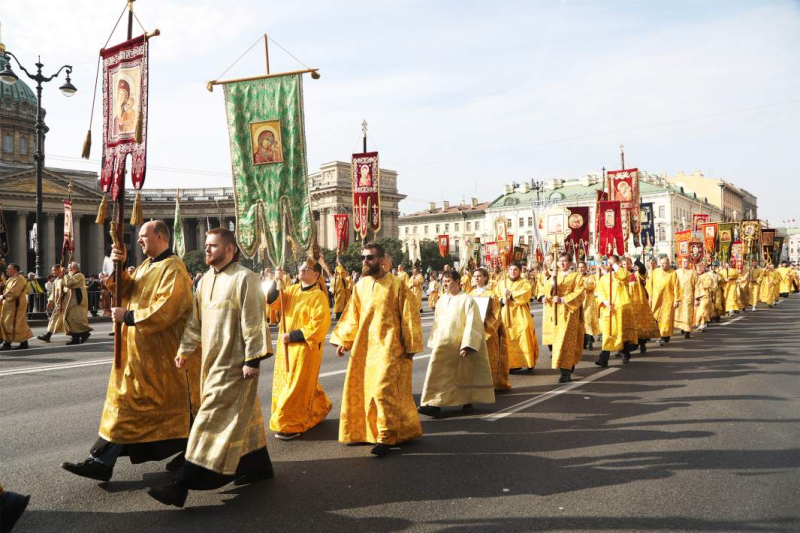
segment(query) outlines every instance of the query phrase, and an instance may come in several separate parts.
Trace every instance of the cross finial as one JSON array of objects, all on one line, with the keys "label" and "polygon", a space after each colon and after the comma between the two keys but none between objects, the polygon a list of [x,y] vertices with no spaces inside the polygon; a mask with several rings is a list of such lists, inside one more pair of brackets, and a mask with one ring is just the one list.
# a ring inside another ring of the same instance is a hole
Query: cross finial
[{"label": "cross finial", "polygon": [[361,126],[362,124],[362,129],[363,137],[366,138],[367,136],[368,124],[366,120],[363,120]]}]

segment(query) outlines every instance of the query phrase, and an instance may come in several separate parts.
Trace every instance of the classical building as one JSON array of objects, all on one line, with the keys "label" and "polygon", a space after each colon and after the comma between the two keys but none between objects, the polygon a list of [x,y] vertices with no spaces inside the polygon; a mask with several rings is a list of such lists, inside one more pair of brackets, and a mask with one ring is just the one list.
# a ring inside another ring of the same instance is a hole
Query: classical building
[{"label": "classical building", "polygon": [[686,191],[694,192],[700,197],[707,198],[711,204],[722,210],[724,221],[728,221],[758,218],[757,207],[757,199],[753,194],[726,181],[719,178],[710,178],[703,175],[699,170],[688,175],[681,171],[674,176],[663,176],[670,184],[681,187]]},{"label": "classical building", "polygon": [[[549,210],[572,206],[588,206],[590,210],[590,220],[595,220],[595,205],[596,193],[602,186],[602,179],[600,174],[589,174],[576,179],[552,179],[545,182],[537,190],[527,183],[506,185],[502,196],[493,201],[486,210],[485,228],[491,230],[495,218],[505,216],[508,220],[508,230],[514,237],[515,244],[533,244],[537,217]],[[723,216],[722,211],[706,199],[671,184],[662,176],[648,174],[640,182],[641,201],[654,203],[654,218],[656,238],[654,253],[673,258],[675,251],[674,232],[691,228],[692,214],[710,214],[710,221],[721,221]],[[594,226],[593,222],[590,226],[590,255],[596,256]]]},{"label": "classical building", "polygon": [[464,235],[473,235],[480,238],[482,243],[489,234],[485,222],[485,212],[490,202],[479,202],[477,198],[472,198],[470,204],[451,205],[449,201],[445,201],[441,207],[437,207],[435,203],[430,203],[428,210],[401,216],[399,220],[399,239],[406,241],[411,239],[436,241],[437,235],[444,234],[449,235],[450,253],[458,255]]}]

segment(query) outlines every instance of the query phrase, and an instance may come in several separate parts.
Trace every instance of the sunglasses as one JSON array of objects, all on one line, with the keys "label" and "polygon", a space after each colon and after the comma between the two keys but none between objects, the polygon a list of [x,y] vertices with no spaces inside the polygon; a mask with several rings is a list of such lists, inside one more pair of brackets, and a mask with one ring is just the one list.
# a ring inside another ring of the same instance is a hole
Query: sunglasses
[{"label": "sunglasses", "polygon": [[363,262],[364,261],[371,261],[375,259],[377,257],[373,254],[365,254],[361,256]]}]

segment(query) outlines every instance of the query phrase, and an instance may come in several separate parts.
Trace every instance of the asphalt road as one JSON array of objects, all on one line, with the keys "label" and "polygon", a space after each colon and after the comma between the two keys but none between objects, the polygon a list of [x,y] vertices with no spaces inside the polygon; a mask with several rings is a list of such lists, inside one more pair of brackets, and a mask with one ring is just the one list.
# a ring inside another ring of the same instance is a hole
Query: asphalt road
[{"label": "asphalt road", "polygon": [[[583,380],[560,386],[545,347],[535,374],[512,376],[513,390],[498,396],[497,403],[465,416],[458,411],[441,420],[422,419],[425,437],[394,450],[388,458],[372,458],[367,447],[347,447],[337,443],[338,415],[346,362],[326,347],[321,380],[335,407],[326,421],[297,440],[283,443],[267,435],[277,477],[255,485],[192,493],[184,510],[165,507],[145,495],[145,488],[169,480],[161,462],[134,466],[121,458],[110,484],[75,477],[59,468],[60,461],[84,459],[96,437],[110,365],[112,347],[108,324],[98,325],[87,345],[64,347],[65,336],[48,346],[34,340],[31,351],[0,354],[0,478],[9,490],[33,494],[29,510],[16,527],[19,532],[104,532],[371,531],[799,531],[800,523],[800,297],[796,296],[773,309],[737,315],[688,340],[677,338],[665,349],[650,344],[648,354],[623,367],[614,357],[608,370],[593,365],[597,351],[586,353],[576,372]],[[270,409],[271,363],[262,366],[260,390],[265,418]],[[415,361],[414,388],[418,398],[427,365],[425,353]],[[541,308],[536,304],[533,315],[540,331]],[[426,338],[433,315],[423,314]]]}]

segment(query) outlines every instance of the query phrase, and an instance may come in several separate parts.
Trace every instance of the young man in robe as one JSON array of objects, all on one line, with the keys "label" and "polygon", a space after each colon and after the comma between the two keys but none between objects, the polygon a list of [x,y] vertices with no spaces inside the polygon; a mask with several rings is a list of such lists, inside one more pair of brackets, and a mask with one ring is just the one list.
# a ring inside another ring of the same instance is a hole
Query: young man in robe
[{"label": "young man in robe", "polygon": [[758,262],[754,261],[750,265],[750,271],[748,291],[748,298],[747,305],[751,307],[751,311],[755,313],[759,298],[759,287],[764,271],[759,267]]},{"label": "young man in robe", "polygon": [[421,313],[422,310],[422,302],[423,292],[424,278],[417,267],[413,267],[412,274],[409,279],[409,287],[412,293],[417,299],[419,304],[419,309]]},{"label": "young man in robe", "polygon": [[439,283],[441,282],[437,281],[438,272],[430,272],[430,280],[428,286],[428,302],[430,310],[435,310],[436,303],[439,297]]},{"label": "young man in robe", "polygon": [[345,309],[350,297],[352,288],[352,281],[348,275],[346,270],[340,261],[337,261],[333,283],[333,288],[334,302],[333,311],[337,320],[340,318]]},{"label": "young man in robe", "polygon": [[694,320],[695,298],[695,292],[697,280],[697,275],[694,268],[690,266],[690,261],[688,257],[682,257],[680,260],[680,267],[676,272],[678,283],[680,296],[675,314],[675,327],[679,329],[685,338],[689,339]]},{"label": "young man in robe", "polygon": [[382,267],[385,251],[378,243],[367,243],[362,250],[362,278],[355,287],[346,311],[335,328],[330,340],[340,357],[352,349],[345,380],[340,420],[339,441],[346,444],[367,442],[375,444],[370,453],[380,457],[385,456],[392,446],[422,436],[422,430],[412,392],[413,355],[422,350],[422,331],[418,303],[405,282],[397,276],[387,274]]},{"label": "young man in robe", "polygon": [[[25,277],[21,274],[19,265],[11,262],[6,269],[7,278],[0,299],[0,333],[2,333],[3,343],[0,351],[11,350],[21,350],[28,349],[28,341],[33,335],[27,321],[28,294],[26,290],[27,284]],[[19,343],[17,347],[11,348],[14,342]]]},{"label": "young man in robe", "polygon": [[[317,283],[323,271],[320,263],[308,261],[300,266],[299,275],[300,283],[284,289],[281,305],[279,287],[273,286],[267,296],[267,304],[274,309],[283,308],[284,321],[281,325],[282,331],[278,338],[277,357],[274,364],[270,428],[279,440],[292,440],[323,421],[333,406],[319,382],[319,373],[322,362],[322,347],[331,322],[327,299]],[[279,268],[278,275],[284,273]]]},{"label": "young man in robe", "polygon": [[68,267],[67,272],[60,281],[64,291],[64,324],[66,331],[72,338],[68,345],[83,344],[91,334],[92,329],[89,325],[88,318],[88,301],[86,281],[85,276],[81,273],[80,264],[76,262],[71,262]]},{"label": "young man in robe", "polygon": [[[185,450],[191,424],[192,406],[199,406],[199,363],[183,371],[174,368],[172,362],[178,350],[180,338],[192,309],[191,279],[182,260],[171,252],[169,229],[162,220],[146,222],[140,229],[138,243],[147,258],[130,275],[124,266],[120,276],[122,299],[112,310],[112,320],[122,324],[122,350],[120,367],[112,366],[97,441],[90,451],[90,457],[79,463],[63,462],[62,468],[79,476],[102,481],[110,481],[117,458],[127,455],[134,464],[150,461],[159,461]],[[118,265],[123,265],[128,255],[125,248],[113,247],[111,258]],[[168,470],[178,470],[183,459],[182,453],[167,466]],[[106,281],[113,294],[115,287],[113,275]]]},{"label": "young man in robe", "polygon": [[655,318],[648,302],[648,297],[646,289],[647,281],[647,271],[644,265],[639,261],[632,262],[630,258],[626,258],[626,268],[630,273],[628,287],[637,335],[637,341],[640,354],[646,354],[646,344],[651,338],[659,337],[659,333],[658,324]]},{"label": "young man in robe", "polygon": [[489,288],[489,272],[483,268],[478,268],[473,272],[472,289],[469,294],[473,297],[482,297],[489,298],[488,307],[484,321],[484,326],[490,367],[495,391],[510,390],[511,386],[509,379],[509,364],[507,338],[502,322],[501,315],[502,311],[499,298],[493,289]]},{"label": "young man in robe", "polygon": [[581,274],[571,270],[569,253],[561,253],[557,259],[558,273],[553,272],[548,285],[545,289],[545,301],[551,308],[552,312],[550,316],[553,321],[551,325],[553,333],[552,368],[560,371],[559,383],[570,382],[575,366],[579,361],[583,352],[584,328],[582,317],[584,294],[584,286]]},{"label": "young man in robe", "polygon": [[701,262],[696,265],[697,281],[695,286],[694,301],[694,325],[698,331],[706,331],[708,324],[711,320],[713,309],[713,292],[714,280],[712,274],[706,270],[705,263]]},{"label": "young man in robe", "polygon": [[762,277],[761,284],[759,288],[759,300],[764,303],[766,303],[769,307],[773,307],[775,302],[774,294],[776,294],[780,283],[780,275],[776,273],[772,264],[768,264],[764,270]]},{"label": "young man in robe", "polygon": [[600,322],[602,333],[602,350],[595,364],[602,367],[607,367],[611,351],[620,351],[623,356],[622,364],[629,364],[631,357],[631,349],[637,345],[637,334],[632,311],[630,296],[628,290],[629,272],[620,266],[618,256],[612,254],[608,259],[606,273],[599,280],[596,287],[596,296],[600,302],[601,313]]},{"label": "young man in robe", "polygon": [[663,346],[669,343],[675,324],[675,310],[678,306],[682,296],[676,272],[671,266],[670,260],[666,257],[662,257],[659,261],[661,267],[653,270],[647,284],[650,307],[658,323],[660,338],[659,345]]},{"label": "young man in robe", "polygon": [[740,311],[741,306],[739,296],[739,290],[737,282],[739,277],[739,271],[735,268],[730,267],[728,263],[724,263],[723,267],[720,271],[720,276],[723,282],[724,300],[724,308],[729,317]]},{"label": "young man in robe", "polygon": [[49,295],[46,307],[51,313],[46,333],[36,337],[41,341],[49,343],[53,334],[63,333],[66,334],[66,329],[64,323],[64,293],[62,284],[62,280],[65,270],[60,264],[52,265],[51,272],[54,277],[53,283],[53,287]]},{"label": "young man in robe", "polygon": [[396,270],[396,274],[392,274],[401,279],[401,280],[407,288],[411,289],[411,281],[409,276],[407,272],[406,273],[404,267],[401,263]]},{"label": "young man in robe", "polygon": [[583,261],[578,263],[577,270],[581,277],[581,281],[584,286],[583,319],[584,325],[584,330],[583,349],[594,350],[595,336],[601,334],[598,317],[598,308],[595,294],[597,279],[595,275],[589,272],[587,263]]},{"label": "young man in robe", "polygon": [[419,413],[436,418],[440,415],[442,407],[461,407],[464,412],[471,411],[473,403],[494,403],[495,397],[483,323],[477,304],[471,296],[461,290],[460,277],[456,271],[449,271],[442,277],[446,292],[439,301],[427,346],[432,350],[421,397]]},{"label": "young man in robe", "polygon": [[503,307],[501,314],[504,329],[507,334],[509,353],[509,364],[512,373],[526,367],[529,374],[533,371],[539,356],[539,348],[532,316],[530,311],[531,287],[526,279],[521,278],[521,265],[514,261],[508,268],[507,277],[500,279],[495,289],[500,296]]},{"label": "young man in robe", "polygon": [[789,268],[787,262],[783,261],[776,271],[780,276],[779,296],[785,299],[789,297],[790,292],[793,292],[793,286],[794,274],[791,268]]},{"label": "young man in robe", "polygon": [[183,507],[189,490],[213,490],[233,481],[239,486],[274,477],[266,443],[266,435],[257,392],[260,362],[272,354],[269,330],[265,318],[265,302],[258,275],[238,263],[238,253],[233,232],[225,228],[216,228],[206,232],[205,261],[211,268],[202,279],[197,289],[189,321],[184,331],[174,365],[178,369],[186,368],[188,361],[201,359],[202,374],[200,378],[202,402],[192,425],[184,463],[173,483],[149,489],[148,494],[163,504]]}]

